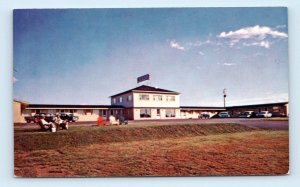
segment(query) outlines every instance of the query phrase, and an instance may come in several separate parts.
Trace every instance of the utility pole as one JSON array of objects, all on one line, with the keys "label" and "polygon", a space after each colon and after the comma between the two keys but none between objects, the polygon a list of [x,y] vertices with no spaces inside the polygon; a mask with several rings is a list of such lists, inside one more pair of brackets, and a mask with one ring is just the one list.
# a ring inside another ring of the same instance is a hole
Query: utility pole
[{"label": "utility pole", "polygon": [[224,105],[224,109],[226,106],[226,95],[227,97],[226,92],[226,88],[223,89],[223,93]]}]

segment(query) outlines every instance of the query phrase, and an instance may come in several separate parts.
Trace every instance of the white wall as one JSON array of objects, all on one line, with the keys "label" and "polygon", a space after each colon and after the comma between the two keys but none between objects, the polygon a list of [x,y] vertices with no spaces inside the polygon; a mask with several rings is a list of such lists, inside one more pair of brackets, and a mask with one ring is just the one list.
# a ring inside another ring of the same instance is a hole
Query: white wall
[{"label": "white wall", "polygon": [[[99,116],[99,109],[91,110],[90,111],[92,112],[88,112],[86,113],[84,109],[77,109],[77,112],[74,112],[74,115],[79,117],[79,120],[77,121],[97,121],[97,120]],[[30,109],[24,109],[22,112],[21,117],[22,121],[21,121],[22,123],[25,122],[24,117],[27,116],[33,116],[35,113]],[[56,109],[42,109],[44,110],[40,110],[40,111],[45,113],[54,114],[56,113]],[[106,110],[106,116],[110,114],[109,111]],[[67,112],[71,111],[68,109],[63,110],[66,112]],[[18,121],[20,121],[19,119]]]},{"label": "white wall", "polygon": [[[133,93],[134,102],[133,105],[135,107],[166,107],[175,108],[179,108],[180,104],[180,95],[162,94],[137,93]],[[154,101],[153,99],[153,95],[162,95],[162,101]],[[145,94],[149,95],[149,100],[140,100],[140,94]],[[166,101],[166,97],[169,96],[175,96],[175,101]]]},{"label": "white wall", "polygon": [[[147,120],[164,119],[181,119],[180,113],[180,109],[179,108],[175,109],[175,117],[166,117],[166,109],[164,108],[160,108],[160,116],[157,116],[157,108],[151,108],[151,117],[147,118],[140,118],[140,108],[134,108],[133,113],[134,111],[134,120]],[[175,108],[171,108],[169,109],[173,109]]]}]

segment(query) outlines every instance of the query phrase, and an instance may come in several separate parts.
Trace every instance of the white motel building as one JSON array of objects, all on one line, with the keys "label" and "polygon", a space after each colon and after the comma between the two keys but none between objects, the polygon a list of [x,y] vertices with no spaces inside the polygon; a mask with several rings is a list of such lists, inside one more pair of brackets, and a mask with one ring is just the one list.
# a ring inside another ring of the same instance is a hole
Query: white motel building
[{"label": "white motel building", "polygon": [[180,93],[164,89],[143,85],[111,96],[111,105],[73,105],[31,104],[26,102],[15,100],[13,104],[14,116],[14,123],[21,123],[25,122],[24,117],[27,116],[31,116],[37,113],[46,113],[50,114],[61,113],[72,113],[79,117],[79,121],[96,121],[100,115],[107,119],[110,115],[119,116],[125,116],[126,119],[131,120],[149,120],[172,119],[189,119],[198,118],[201,112],[207,112],[212,116],[221,111],[228,111],[233,115],[238,112],[250,110],[257,112],[267,110],[273,113],[273,115],[277,113],[280,114],[284,113],[288,115],[288,102],[276,103],[271,103],[255,105],[234,106],[223,108],[225,107],[214,107],[192,106],[180,106]]}]

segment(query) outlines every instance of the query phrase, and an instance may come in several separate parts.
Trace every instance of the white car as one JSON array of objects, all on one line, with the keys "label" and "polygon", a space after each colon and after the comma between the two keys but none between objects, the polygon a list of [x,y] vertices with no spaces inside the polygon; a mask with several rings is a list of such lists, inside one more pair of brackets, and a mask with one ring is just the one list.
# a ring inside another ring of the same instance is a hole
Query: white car
[{"label": "white car", "polygon": [[217,115],[221,118],[230,118],[230,114],[227,112],[221,112]]},{"label": "white car", "polygon": [[268,118],[272,117],[272,113],[271,113],[268,111],[263,111],[259,112],[257,115],[256,113],[256,117],[259,117]]},{"label": "white car", "polygon": [[249,118],[257,116],[256,115],[254,111],[246,111],[244,112],[238,117],[243,118]]}]

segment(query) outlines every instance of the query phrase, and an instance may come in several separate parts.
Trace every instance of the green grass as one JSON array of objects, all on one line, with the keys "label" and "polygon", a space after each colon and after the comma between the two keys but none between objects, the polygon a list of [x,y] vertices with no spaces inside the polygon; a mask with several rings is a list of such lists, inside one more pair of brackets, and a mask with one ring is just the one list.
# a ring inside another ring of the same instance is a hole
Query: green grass
[{"label": "green grass", "polygon": [[270,121],[287,121],[290,119],[287,117],[275,117],[273,118],[263,118],[263,120]]},{"label": "green grass", "polygon": [[25,151],[41,149],[42,150],[51,149],[55,149],[67,146],[67,147],[82,146],[92,144],[135,141],[154,139],[175,138],[182,137],[203,136],[207,135],[227,133],[242,132],[256,130],[258,129],[254,128],[248,127],[235,124],[187,124],[183,125],[172,125],[150,126],[72,126],[68,131],[64,130],[61,130],[55,133],[39,131],[38,129],[15,129],[14,139],[15,145],[15,150],[25,150]]},{"label": "green grass", "polygon": [[[288,131],[248,131],[229,133],[219,133],[202,135],[159,138],[148,138],[143,140],[117,141],[76,146],[67,146],[53,149],[15,150],[15,175],[19,176],[36,177],[70,177],[103,176],[196,176],[219,175],[264,175],[287,174],[289,166]],[[74,129],[75,132],[80,129]]]},{"label": "green grass", "polygon": [[26,177],[81,177],[104,176],[196,176],[219,175],[266,175],[287,174],[289,167],[288,131],[278,131],[266,130],[234,124],[161,124],[156,123],[122,126],[70,126],[69,131],[61,130],[55,133],[39,131],[35,128],[15,128],[14,139],[14,148],[15,175]]}]

